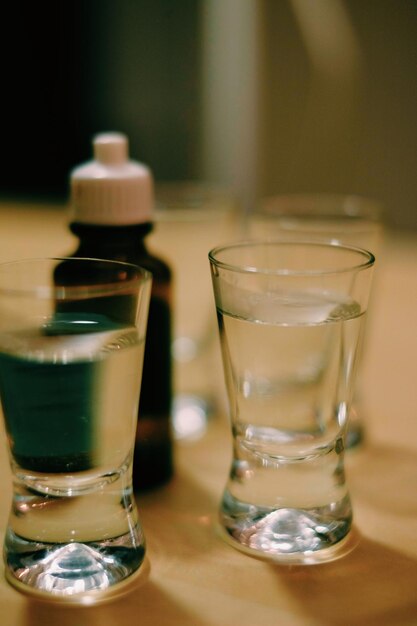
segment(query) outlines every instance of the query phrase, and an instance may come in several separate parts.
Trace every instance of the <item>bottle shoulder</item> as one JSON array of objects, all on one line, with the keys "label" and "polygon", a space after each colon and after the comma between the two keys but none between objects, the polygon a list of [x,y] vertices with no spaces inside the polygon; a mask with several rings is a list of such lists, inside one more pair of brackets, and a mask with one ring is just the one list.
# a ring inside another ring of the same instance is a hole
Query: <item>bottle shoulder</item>
[{"label": "bottle shoulder", "polygon": [[105,258],[139,265],[153,274],[154,281],[170,282],[172,273],[167,262],[149,251],[146,244],[146,237],[152,229],[152,223],[147,223],[130,226],[106,226],[74,223],[70,225],[72,231],[79,239],[79,244],[77,248],[70,256],[77,257]]},{"label": "bottle shoulder", "polygon": [[131,257],[131,259],[126,261],[138,265],[151,272],[155,280],[166,282],[170,282],[172,278],[172,272],[170,267],[163,259],[148,252],[145,254],[139,254]]}]

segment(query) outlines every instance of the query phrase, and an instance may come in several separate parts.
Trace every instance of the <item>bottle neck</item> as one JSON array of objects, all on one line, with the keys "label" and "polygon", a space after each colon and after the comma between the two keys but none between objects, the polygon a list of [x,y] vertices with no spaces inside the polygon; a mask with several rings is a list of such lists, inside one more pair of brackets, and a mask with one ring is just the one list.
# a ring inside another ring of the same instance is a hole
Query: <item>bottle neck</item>
[{"label": "bottle neck", "polygon": [[153,230],[153,222],[147,222],[139,224],[127,225],[101,225],[79,222],[71,222],[70,229],[80,240],[81,246],[90,249],[114,249],[129,248],[134,246],[137,251],[141,247],[145,248],[144,238]]}]

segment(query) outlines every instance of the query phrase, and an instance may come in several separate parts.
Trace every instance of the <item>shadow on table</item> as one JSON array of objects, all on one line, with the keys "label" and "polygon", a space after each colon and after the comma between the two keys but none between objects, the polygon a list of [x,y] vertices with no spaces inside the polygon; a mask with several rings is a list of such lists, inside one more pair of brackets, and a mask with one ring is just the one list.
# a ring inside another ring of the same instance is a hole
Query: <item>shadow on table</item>
[{"label": "shadow on table", "polygon": [[143,626],[172,626],[172,624],[180,624],[184,626],[204,626],[204,622],[188,611],[160,588],[153,581],[150,581],[134,590],[128,595],[111,603],[89,608],[66,607],[33,601],[28,601],[25,617],[22,621],[22,626],[118,626],[130,624],[139,624]]},{"label": "shadow on table", "polygon": [[362,538],[356,549],[344,558],[334,562],[310,567],[295,567],[284,570],[280,568],[275,569],[281,585],[285,584],[289,592],[297,599],[297,603],[303,612],[314,619],[314,623],[331,626],[397,626],[417,624],[417,561],[369,539]]},{"label": "shadow on table", "polygon": [[405,448],[371,444],[347,454],[346,461],[349,484],[353,495],[375,509],[399,516],[417,516],[417,501],[415,489],[417,482],[417,452]]},{"label": "shadow on table", "polygon": [[[326,564],[302,568],[276,569],[280,580],[296,598],[300,607],[320,624],[332,626],[403,626],[417,623],[417,561],[413,558],[372,540],[362,537],[356,549],[342,559]],[[417,480],[417,453],[406,449],[379,445],[367,445],[360,449],[347,454],[346,460],[350,489],[355,498],[375,510],[403,518],[410,518],[410,524],[416,524],[417,506],[415,487]]]}]

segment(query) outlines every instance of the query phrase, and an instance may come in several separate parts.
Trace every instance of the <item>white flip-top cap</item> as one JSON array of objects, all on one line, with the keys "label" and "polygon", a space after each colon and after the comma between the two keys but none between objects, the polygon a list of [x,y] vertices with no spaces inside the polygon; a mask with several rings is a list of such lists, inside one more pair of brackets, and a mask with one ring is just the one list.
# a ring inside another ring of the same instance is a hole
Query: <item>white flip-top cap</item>
[{"label": "white flip-top cap", "polygon": [[93,139],[94,153],[94,160],[76,167],[71,173],[71,221],[102,225],[131,225],[151,221],[153,210],[153,182],[151,173],[148,167],[140,163],[130,160],[128,154],[128,140],[124,134],[112,132],[99,134]]}]

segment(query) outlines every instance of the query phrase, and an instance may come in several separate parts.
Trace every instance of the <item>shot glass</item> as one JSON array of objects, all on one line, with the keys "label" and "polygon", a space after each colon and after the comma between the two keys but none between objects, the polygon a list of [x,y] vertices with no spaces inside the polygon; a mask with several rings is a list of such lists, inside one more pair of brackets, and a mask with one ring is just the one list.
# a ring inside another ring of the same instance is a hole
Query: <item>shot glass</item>
[{"label": "shot glass", "polygon": [[354,195],[325,193],[307,194],[295,194],[273,196],[262,199],[249,215],[246,224],[247,234],[254,238],[314,239],[312,240],[335,239],[345,244],[360,247],[370,251],[375,255],[379,247],[382,233],[382,208],[376,200],[362,196]]},{"label": "shot glass", "polygon": [[176,439],[197,438],[204,434],[209,416],[215,411],[217,400],[216,395],[218,387],[212,373],[221,369],[221,358],[216,341],[216,319],[210,306],[212,295],[210,277],[207,271],[207,251],[218,243],[235,237],[238,219],[237,205],[232,195],[227,189],[207,183],[195,181],[168,182],[156,185],[155,227],[149,238],[149,247],[167,261],[173,270],[173,340],[172,344],[174,401],[173,406],[173,431]]},{"label": "shot glass", "polygon": [[249,241],[216,248],[209,254],[225,376],[230,408],[233,443],[233,460],[220,507],[220,530],[223,537],[235,547],[255,556],[286,563],[309,564],[340,558],[356,544],[356,533],[352,532],[352,508],[344,471],[344,453],[346,432],[361,332],[366,311],[374,257],[367,251],[334,243]]},{"label": "shot glass", "polygon": [[[361,247],[372,252],[376,257],[380,253],[383,229],[382,208],[376,200],[364,196],[332,193],[300,194],[293,193],[273,196],[262,199],[245,220],[245,228],[247,236],[253,238],[264,238],[299,239],[315,241],[326,239],[336,240],[344,244]],[[357,388],[354,402],[352,406],[346,443],[349,448],[362,443],[366,435],[366,419],[363,414],[360,397],[360,388]]]},{"label": "shot glass", "polygon": [[135,575],[144,570],[145,541],[132,493],[131,480],[132,462],[151,281],[151,275],[137,266],[117,262],[82,259],[35,259],[0,264],[0,396],[8,444],[13,483],[13,497],[4,544],[5,573],[7,580],[21,591],[48,600],[71,603],[90,604],[110,599],[126,590]]}]

